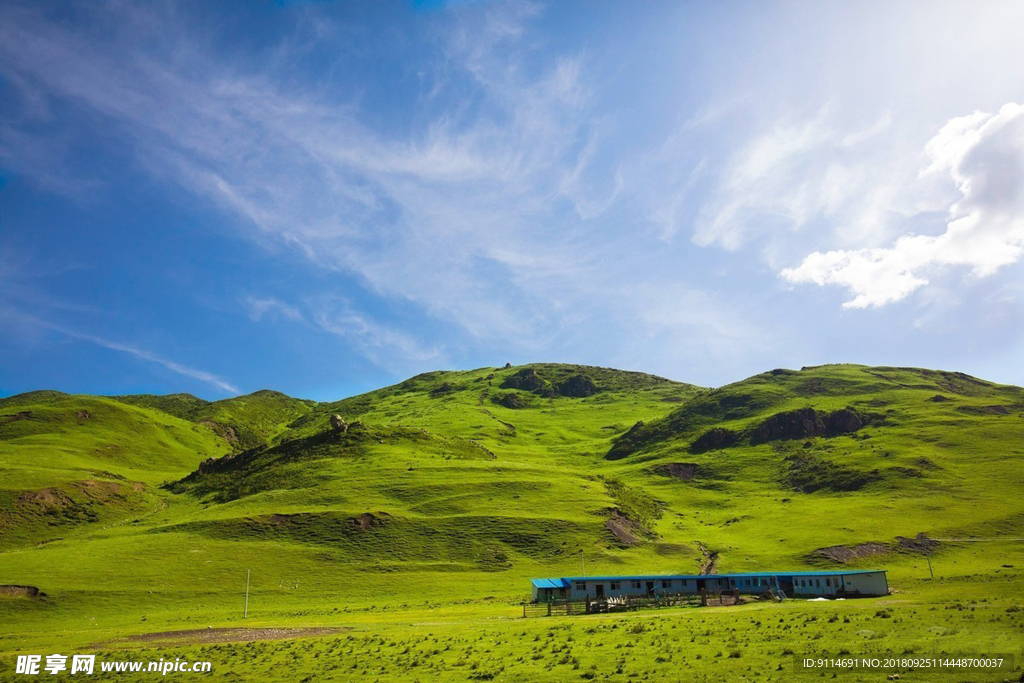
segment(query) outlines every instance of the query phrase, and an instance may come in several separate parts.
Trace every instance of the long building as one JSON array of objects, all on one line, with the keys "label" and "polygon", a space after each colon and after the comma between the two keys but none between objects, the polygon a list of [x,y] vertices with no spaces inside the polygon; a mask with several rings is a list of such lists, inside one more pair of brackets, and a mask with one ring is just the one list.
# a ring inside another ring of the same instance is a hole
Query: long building
[{"label": "long building", "polygon": [[533,602],[547,602],[553,600],[572,600],[599,599],[604,597],[673,595],[678,594],[737,590],[741,593],[760,594],[772,589],[783,592],[787,597],[866,597],[887,595],[889,591],[885,570],[851,570],[847,571],[822,571],[766,572],[704,575],[653,575],[570,577],[531,579]]}]

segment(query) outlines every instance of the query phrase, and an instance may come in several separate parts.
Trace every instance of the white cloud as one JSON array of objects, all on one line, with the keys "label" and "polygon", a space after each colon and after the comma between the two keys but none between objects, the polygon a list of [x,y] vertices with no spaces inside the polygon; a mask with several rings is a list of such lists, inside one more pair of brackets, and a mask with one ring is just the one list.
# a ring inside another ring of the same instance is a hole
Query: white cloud
[{"label": "white cloud", "polygon": [[755,235],[776,232],[781,227],[789,231],[799,230],[818,218],[843,223],[848,234],[865,235],[876,234],[899,189],[893,185],[879,185],[874,182],[884,163],[878,141],[891,125],[890,115],[884,114],[869,124],[847,131],[838,123],[829,107],[825,107],[809,120],[784,120],[777,122],[733,154],[721,175],[721,180],[711,200],[703,205],[694,229],[693,242],[700,246],[716,245],[731,250],[740,249]]},{"label": "white cloud", "polygon": [[315,324],[324,331],[347,340],[365,357],[380,367],[390,370],[403,369],[407,364],[438,359],[441,355],[441,348],[426,348],[410,335],[378,322],[355,310],[347,300],[336,298],[325,298],[315,303],[317,310],[312,315]]},{"label": "white cloud", "polygon": [[1024,252],[1024,105],[1008,103],[995,114],[976,113],[950,120],[926,146],[925,151],[931,163],[921,174],[922,178],[948,172],[962,196],[949,207],[945,230],[939,235],[913,234],[901,236],[889,247],[815,252],[807,256],[799,266],[782,270],[781,276],[792,283],[832,284],[847,287],[855,296],[843,306],[847,308],[875,307],[901,300],[928,283],[930,275],[951,266],[968,267],[975,277],[986,277],[1019,260]]}]

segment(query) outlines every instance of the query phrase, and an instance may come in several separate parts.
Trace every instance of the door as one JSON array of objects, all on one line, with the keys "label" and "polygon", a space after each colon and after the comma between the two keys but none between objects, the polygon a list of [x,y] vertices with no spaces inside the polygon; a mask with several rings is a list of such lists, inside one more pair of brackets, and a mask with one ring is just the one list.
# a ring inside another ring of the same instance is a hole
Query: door
[{"label": "door", "polygon": [[646,581],[646,594],[649,596],[653,596],[655,591],[655,582],[651,581]]},{"label": "door", "polygon": [[595,584],[595,595],[599,598],[604,597],[604,584]]}]

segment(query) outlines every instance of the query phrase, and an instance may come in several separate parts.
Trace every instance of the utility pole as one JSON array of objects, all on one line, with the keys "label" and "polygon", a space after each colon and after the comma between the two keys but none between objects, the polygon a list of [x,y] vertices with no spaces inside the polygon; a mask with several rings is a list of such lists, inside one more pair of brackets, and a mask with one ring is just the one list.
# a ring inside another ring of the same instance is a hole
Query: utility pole
[{"label": "utility pole", "polygon": [[584,579],[586,575],[585,572],[585,559],[584,552],[585,551],[581,550],[581,558],[582,572],[582,576]]},{"label": "utility pole", "polygon": [[245,602],[244,613],[243,618],[247,618],[247,612],[249,592],[250,579],[251,569],[247,570],[247,577],[245,598]]}]

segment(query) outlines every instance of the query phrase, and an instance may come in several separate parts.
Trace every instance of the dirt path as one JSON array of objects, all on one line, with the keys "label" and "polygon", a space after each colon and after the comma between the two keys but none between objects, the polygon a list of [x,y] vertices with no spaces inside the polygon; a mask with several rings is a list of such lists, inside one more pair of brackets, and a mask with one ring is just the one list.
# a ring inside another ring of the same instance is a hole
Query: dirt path
[{"label": "dirt path", "polygon": [[704,559],[701,563],[699,574],[705,575],[716,574],[719,555],[718,551],[711,551],[702,543],[698,541],[698,548]]},{"label": "dirt path", "polygon": [[161,632],[136,635],[99,644],[99,646],[129,642],[168,645],[207,643],[253,642],[253,641],[280,640],[330,635],[352,630],[350,627],[309,627],[307,628],[212,628]]}]

